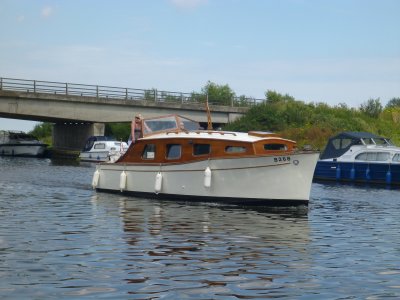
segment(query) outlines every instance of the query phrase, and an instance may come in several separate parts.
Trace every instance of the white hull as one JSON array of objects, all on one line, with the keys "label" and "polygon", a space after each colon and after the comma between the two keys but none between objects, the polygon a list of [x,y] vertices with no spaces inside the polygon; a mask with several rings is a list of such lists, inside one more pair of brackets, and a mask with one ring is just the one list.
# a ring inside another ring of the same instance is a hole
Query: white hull
[{"label": "white hull", "polygon": [[0,155],[3,156],[30,156],[34,157],[43,155],[46,148],[46,145],[38,144],[9,144],[11,145],[4,144],[0,144]]},{"label": "white hull", "polygon": [[[274,156],[262,156],[207,160],[185,164],[155,165],[124,164],[118,163],[98,165],[93,178],[93,187],[101,190],[129,192],[135,194],[151,194],[158,197],[175,196],[190,198],[210,199],[223,201],[227,199],[242,203],[257,202],[261,203],[270,201],[279,202],[302,202],[307,203],[309,199],[313,174],[319,153],[299,153],[290,155]],[[206,170],[208,166],[211,171],[211,177],[207,179]],[[126,175],[126,181],[120,177],[123,171]]]},{"label": "white hull", "polygon": [[127,143],[111,140],[93,140],[93,137],[88,139],[89,146],[85,146],[84,150],[80,153],[79,157],[81,161],[86,162],[114,162],[125,152],[128,147]]},{"label": "white hull", "polygon": [[104,151],[100,152],[81,152],[79,157],[81,161],[92,162],[102,162],[109,161],[109,155],[110,155],[109,151]]},{"label": "white hull", "polygon": [[79,156],[79,157],[82,162],[114,162],[124,153],[117,151],[104,151],[100,152],[81,152]]}]

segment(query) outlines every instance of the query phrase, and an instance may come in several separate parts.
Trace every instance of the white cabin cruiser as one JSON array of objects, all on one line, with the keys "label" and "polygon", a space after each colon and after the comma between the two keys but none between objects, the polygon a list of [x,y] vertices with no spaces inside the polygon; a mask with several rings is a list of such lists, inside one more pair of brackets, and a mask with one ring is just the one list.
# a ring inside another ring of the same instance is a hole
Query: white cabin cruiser
[{"label": "white cabin cruiser", "polygon": [[296,142],[282,138],[273,133],[251,131],[247,133],[207,130],[199,130],[199,123],[178,115],[171,115],[162,117],[142,120],[143,136],[130,146],[123,156],[114,163],[104,163],[98,164],[92,180],[93,188],[99,191],[120,192],[145,197],[235,203],[246,205],[270,205],[282,206],[308,204],[314,169],[320,153],[312,151],[297,151]]},{"label": "white cabin cruiser", "polygon": [[22,131],[12,131],[0,130],[0,156],[15,156],[36,157],[40,157],[44,155],[47,145],[38,140],[32,135],[26,133]]},{"label": "white cabin cruiser", "polygon": [[115,140],[115,139],[105,136],[90,136],[87,140],[83,149],[79,156],[80,160],[84,162],[112,162],[117,160],[128,148],[128,144],[124,142]]}]

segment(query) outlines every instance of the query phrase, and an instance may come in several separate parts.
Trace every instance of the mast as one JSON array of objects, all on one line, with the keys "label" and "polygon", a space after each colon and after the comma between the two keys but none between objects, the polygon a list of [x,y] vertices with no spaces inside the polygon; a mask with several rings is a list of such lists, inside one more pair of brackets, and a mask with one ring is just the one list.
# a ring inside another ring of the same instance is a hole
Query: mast
[{"label": "mast", "polygon": [[212,130],[213,128],[212,124],[211,115],[210,109],[208,103],[208,93],[206,96],[206,107],[207,117],[207,121],[208,125],[207,126],[207,130]]}]

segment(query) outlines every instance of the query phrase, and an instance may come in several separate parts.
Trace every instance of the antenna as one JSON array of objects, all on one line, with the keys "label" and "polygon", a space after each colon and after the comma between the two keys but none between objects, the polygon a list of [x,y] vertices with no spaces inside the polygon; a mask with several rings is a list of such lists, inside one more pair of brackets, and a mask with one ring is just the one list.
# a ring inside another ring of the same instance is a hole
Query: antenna
[{"label": "antenna", "polygon": [[208,124],[207,126],[207,130],[213,130],[212,122],[211,117],[210,109],[208,103],[208,93],[206,96],[206,104],[207,120]]}]

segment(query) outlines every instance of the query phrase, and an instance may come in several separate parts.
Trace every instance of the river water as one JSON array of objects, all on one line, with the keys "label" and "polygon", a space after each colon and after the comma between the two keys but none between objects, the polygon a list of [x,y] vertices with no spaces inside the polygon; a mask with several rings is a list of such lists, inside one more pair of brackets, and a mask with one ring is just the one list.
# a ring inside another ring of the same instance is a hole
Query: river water
[{"label": "river water", "polygon": [[194,204],[177,201],[157,201],[96,192],[90,186],[95,165],[70,165],[46,159],[0,158],[0,299],[263,299],[272,298],[295,299],[400,299],[400,190],[364,186],[313,184],[309,208],[281,210],[249,208],[203,203]]}]

